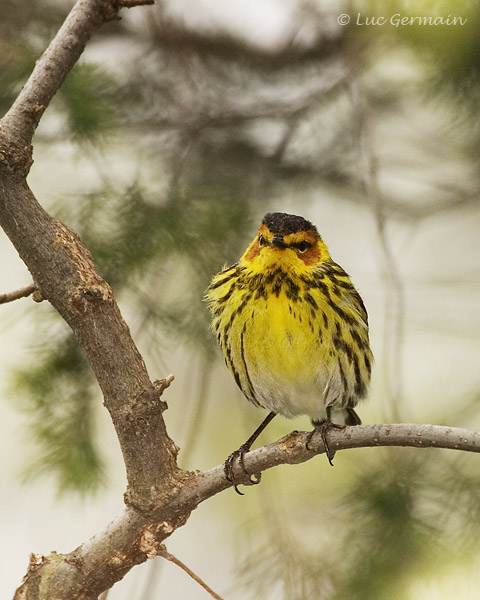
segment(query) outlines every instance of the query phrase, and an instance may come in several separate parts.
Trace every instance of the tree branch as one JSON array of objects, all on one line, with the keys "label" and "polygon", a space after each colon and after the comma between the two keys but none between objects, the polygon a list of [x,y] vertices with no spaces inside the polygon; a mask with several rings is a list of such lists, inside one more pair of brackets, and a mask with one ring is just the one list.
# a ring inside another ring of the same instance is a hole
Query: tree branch
[{"label": "tree branch", "polygon": [[36,289],[36,287],[34,284],[30,284],[30,285],[12,292],[5,293],[0,295],[0,304],[6,303],[22,298],[30,296]]},{"label": "tree branch", "polygon": [[[134,566],[152,557],[164,555],[163,541],[186,522],[187,517],[199,504],[231,486],[226,478],[222,464],[203,472],[198,472],[179,484],[168,498],[159,499],[157,505],[148,513],[127,507],[123,513],[103,530],[68,555],[33,556],[24,584],[18,589],[14,600],[35,597],[26,595],[26,589],[35,588],[41,578],[45,591],[45,598],[54,597],[87,600],[96,600],[99,594],[119,580]],[[480,432],[466,429],[424,424],[383,424],[331,429],[328,433],[329,448],[336,451],[364,447],[395,446],[421,448],[441,448],[480,453]],[[314,436],[306,448],[308,433],[295,431],[276,442],[245,454],[245,465],[249,473],[258,473],[281,464],[299,464],[325,452],[321,436]],[[251,480],[237,467],[235,471],[238,481],[251,485]]]},{"label": "tree branch", "polygon": [[153,501],[162,482],[186,476],[176,468],[176,447],[167,435],[162,415],[166,405],[159,399],[166,383],[151,383],[143,361],[117,306],[110,287],[98,274],[90,254],[76,234],[44,211],[26,184],[25,177],[31,161],[31,139],[43,111],[80,55],[92,32],[105,21],[116,17],[120,5],[114,0],[79,0],[41,59],[12,107],[0,123],[0,223],[29,269],[42,297],[50,301],[74,332],[98,380],[118,435],[126,467],[128,484],[127,501],[146,507]]},{"label": "tree branch", "polygon": [[[330,429],[327,434],[330,451],[335,451],[358,448],[388,446],[423,448],[439,448],[480,453],[480,431],[438,425],[402,423],[395,424],[363,425],[341,429]],[[249,474],[257,474],[281,464],[300,464],[325,451],[320,435],[315,435],[307,445],[308,432],[294,431],[276,442],[254,450],[245,455],[244,463]],[[196,474],[196,478],[187,483],[180,493],[181,502],[191,502],[192,495],[196,496],[196,505],[230,486],[225,477],[222,464],[206,471]],[[253,483],[236,462],[234,472],[238,482],[249,485]]]},{"label": "tree branch", "polygon": [[22,171],[26,176],[31,164],[31,139],[43,113],[80,56],[93,30],[118,14],[110,0],[80,0],[75,5],[59,31],[37,63],[32,73],[11,108],[2,120],[2,140],[8,140],[10,147],[1,144],[0,160],[4,161],[13,169]]},{"label": "tree branch", "polygon": [[167,551],[166,547],[162,545],[162,549],[160,555],[165,559],[171,562],[180,568],[196,582],[210,594],[210,596],[216,600],[224,600],[213,590],[197,575],[186,565],[176,557]]}]

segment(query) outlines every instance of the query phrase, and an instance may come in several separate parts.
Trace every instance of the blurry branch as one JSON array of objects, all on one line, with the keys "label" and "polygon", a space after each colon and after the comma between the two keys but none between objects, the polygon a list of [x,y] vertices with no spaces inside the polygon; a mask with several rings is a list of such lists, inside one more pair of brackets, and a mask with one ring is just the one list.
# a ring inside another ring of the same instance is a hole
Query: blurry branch
[{"label": "blurry branch", "polygon": [[155,2],[155,0],[117,0],[118,6],[121,7],[132,8],[137,6],[146,5],[153,5]]},{"label": "blurry branch", "polygon": [[296,34],[288,36],[288,43],[280,47],[253,45],[245,39],[237,39],[226,33],[220,33],[209,29],[202,31],[193,30],[179,24],[163,14],[159,13],[160,17],[151,14],[147,23],[150,30],[150,36],[159,47],[175,52],[192,52],[201,56],[219,57],[223,60],[248,62],[264,69],[280,66],[294,65],[300,61],[323,59],[336,53],[343,36],[342,28],[337,27],[328,32],[318,32],[316,41],[309,44],[295,43]]},{"label": "blurry branch", "polygon": [[[383,210],[384,216],[398,221],[411,222],[415,223],[422,219],[426,219],[462,209],[467,210],[478,207],[478,202],[480,195],[480,186],[473,189],[467,189],[462,186],[449,185],[435,182],[434,188],[442,195],[448,194],[451,197],[444,199],[436,196],[431,202],[425,201],[410,204],[406,202],[388,198],[388,194],[383,194]],[[360,197],[359,201],[363,201]]]},{"label": "blurry branch", "polygon": [[0,294],[0,304],[6,303],[22,298],[30,296],[36,289],[35,283],[12,292]]},{"label": "blurry branch", "polygon": [[180,568],[205,590],[209,593],[211,597],[217,600],[222,600],[222,598],[217,594],[198,576],[181,561],[173,555],[167,551],[166,547],[163,544],[158,555],[171,562]]},{"label": "blurry branch", "polygon": [[208,127],[228,127],[240,125],[250,121],[265,119],[297,119],[305,114],[309,110],[318,106],[318,102],[325,99],[345,84],[345,70],[340,67],[337,63],[323,69],[321,78],[317,85],[311,85],[309,90],[296,90],[294,97],[259,98],[234,98],[227,105],[223,94],[220,98],[208,97],[208,107],[202,108],[202,97],[196,97],[194,105],[181,105],[177,99],[175,107],[177,114],[169,116],[156,112],[142,113],[136,118],[130,118],[130,123],[136,126],[143,123],[151,128],[152,124],[161,129],[168,130],[180,129],[189,132],[197,132]]}]

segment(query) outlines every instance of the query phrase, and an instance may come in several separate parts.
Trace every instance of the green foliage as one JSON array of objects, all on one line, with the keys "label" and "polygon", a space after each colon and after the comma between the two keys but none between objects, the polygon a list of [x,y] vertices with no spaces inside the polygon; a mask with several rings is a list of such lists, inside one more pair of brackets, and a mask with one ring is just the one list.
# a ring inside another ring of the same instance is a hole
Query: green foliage
[{"label": "green foliage", "polygon": [[429,538],[434,533],[426,522],[419,516],[419,506],[424,489],[421,483],[427,467],[423,456],[419,458],[403,456],[390,467],[394,452],[387,452],[385,464],[378,464],[367,470],[353,481],[354,490],[347,499],[355,516],[349,534],[349,543],[345,549],[349,566],[345,583],[346,596],[352,600],[372,600],[393,597],[400,599],[405,596],[405,582],[418,563],[428,545]]},{"label": "green foliage", "polygon": [[98,194],[93,193],[85,196],[83,202],[75,206],[72,215],[68,207],[57,207],[61,216],[73,226],[92,253],[100,274],[111,284],[117,296],[121,298],[122,291],[135,293],[129,296],[129,305],[135,304],[135,314],[143,320],[149,320],[149,331],[153,330],[158,326],[167,327],[169,331],[184,342],[195,341],[205,349],[212,348],[207,321],[207,313],[203,305],[203,293],[213,273],[221,268],[224,262],[234,261],[251,227],[250,208],[248,202],[240,196],[226,198],[219,190],[208,189],[200,199],[192,193],[184,194],[176,191],[165,199],[156,197],[137,181],[121,192],[111,189],[104,189]]},{"label": "green foliage", "polygon": [[115,124],[115,113],[116,103],[113,91],[113,81],[108,72],[97,65],[85,63],[78,63],[68,76],[59,92],[59,98],[66,117],[68,130],[75,141],[93,144],[106,133],[112,130]]},{"label": "green foliage", "polygon": [[85,494],[96,490],[104,478],[104,466],[94,441],[96,405],[99,399],[89,367],[73,336],[67,332],[60,335],[48,337],[48,346],[44,347],[37,364],[25,369],[18,370],[14,377],[17,394],[21,399],[21,405],[30,418],[30,434],[35,446],[35,453],[24,472],[26,481],[48,473],[54,473],[59,492],[65,492],[73,489]]}]

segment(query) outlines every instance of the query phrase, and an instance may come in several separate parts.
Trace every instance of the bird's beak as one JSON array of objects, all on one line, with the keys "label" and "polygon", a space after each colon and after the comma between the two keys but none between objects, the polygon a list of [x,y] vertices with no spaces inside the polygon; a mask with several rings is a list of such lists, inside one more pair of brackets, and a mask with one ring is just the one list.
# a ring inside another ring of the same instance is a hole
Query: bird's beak
[{"label": "bird's beak", "polygon": [[271,241],[272,248],[273,247],[281,249],[285,249],[287,245],[285,243],[282,236],[274,236]]}]

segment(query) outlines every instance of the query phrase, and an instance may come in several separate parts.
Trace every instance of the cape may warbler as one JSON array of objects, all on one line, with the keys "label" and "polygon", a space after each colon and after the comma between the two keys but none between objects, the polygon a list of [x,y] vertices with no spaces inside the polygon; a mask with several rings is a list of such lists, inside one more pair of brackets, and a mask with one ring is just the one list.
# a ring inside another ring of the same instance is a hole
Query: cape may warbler
[{"label": "cape may warbler", "polygon": [[212,326],[223,351],[226,363],[240,389],[250,402],[271,412],[254,433],[225,463],[226,476],[234,485],[233,462],[238,457],[244,470],[243,457],[261,432],[277,413],[291,418],[298,415],[309,415],[315,427],[319,427],[330,459],[325,432],[335,414],[347,425],[356,425],[362,423],[354,409],[360,399],[365,397],[370,378],[373,357],[369,343],[367,314],[363,301],[344,270],[330,258],[328,249],[313,224],[301,217],[282,213],[269,213],[264,218],[256,236],[238,262],[215,275],[205,295],[213,317]]}]

